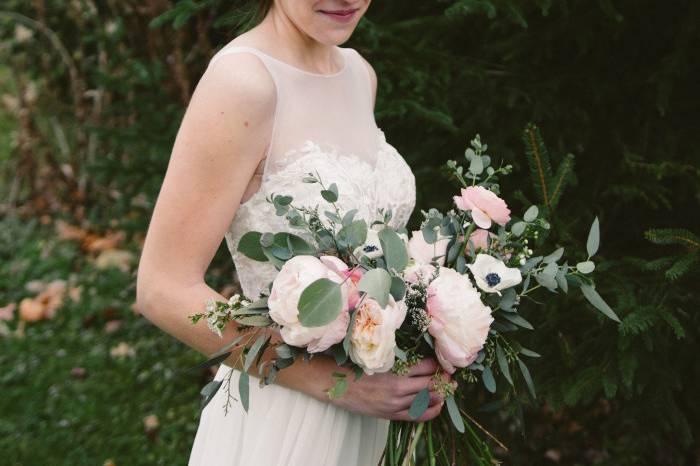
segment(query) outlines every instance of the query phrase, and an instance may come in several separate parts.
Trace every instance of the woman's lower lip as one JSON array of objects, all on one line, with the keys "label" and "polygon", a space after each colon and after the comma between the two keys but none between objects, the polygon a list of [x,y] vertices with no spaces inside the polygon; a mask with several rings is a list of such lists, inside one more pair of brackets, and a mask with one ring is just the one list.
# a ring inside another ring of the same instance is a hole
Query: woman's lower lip
[{"label": "woman's lower lip", "polygon": [[351,11],[346,14],[340,14],[322,11],[319,12],[321,13],[337,22],[346,23],[350,21],[351,21],[354,16],[354,15],[357,10],[352,10],[354,11]]}]

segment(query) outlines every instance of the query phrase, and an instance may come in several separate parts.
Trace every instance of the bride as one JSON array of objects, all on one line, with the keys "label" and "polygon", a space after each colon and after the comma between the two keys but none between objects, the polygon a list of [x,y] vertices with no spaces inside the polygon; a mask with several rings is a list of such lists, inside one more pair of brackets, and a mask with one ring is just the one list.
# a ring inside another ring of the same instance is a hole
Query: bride
[{"label": "bride", "polygon": [[[269,262],[256,262],[237,252],[237,242],[245,231],[291,231],[287,223],[265,199],[272,192],[292,195],[298,205],[319,203],[318,186],[300,182],[305,173],[317,172],[325,183],[336,182],[340,193],[338,203],[344,211],[355,209],[368,220],[380,219],[391,210],[390,226],[404,227],[415,205],[415,179],[409,167],[376,124],[374,114],[377,79],[372,67],[355,49],[338,46],[348,40],[371,0],[261,0],[262,21],[227,44],[212,57],[194,92],[180,126],[144,244],[137,276],[137,309],[155,325],[206,356],[215,352],[238,334],[233,324],[226,328],[223,339],[211,332],[204,321],[193,326],[187,316],[203,310],[206,299],[227,300],[204,282],[205,271],[224,237],[227,243],[245,296],[255,300],[277,272]],[[330,399],[325,391],[334,385],[333,372],[348,372],[320,353],[307,362],[300,360],[281,371],[272,385],[259,387],[255,364],[251,369],[249,409],[246,413],[236,399],[225,413],[229,395],[222,387],[202,412],[189,459],[189,466],[249,465],[370,466],[379,463],[387,436],[389,420],[408,420],[408,409],[415,394],[429,385],[438,363],[432,359],[423,360],[402,377],[390,372],[350,379],[348,390],[339,399]],[[215,379],[227,379],[233,396],[238,396],[239,354],[233,354],[219,366]],[[420,420],[430,420],[439,414],[444,401],[432,390],[430,406]],[[274,357],[274,349],[266,350],[263,361]]]}]

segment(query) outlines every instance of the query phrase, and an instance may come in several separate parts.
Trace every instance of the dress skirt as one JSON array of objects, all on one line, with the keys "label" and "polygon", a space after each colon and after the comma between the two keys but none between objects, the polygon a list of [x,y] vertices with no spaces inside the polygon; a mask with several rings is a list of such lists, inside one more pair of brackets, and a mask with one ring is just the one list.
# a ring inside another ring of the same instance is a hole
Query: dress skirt
[{"label": "dress skirt", "polygon": [[[240,372],[235,369],[230,381],[232,400],[227,415],[223,409],[228,395],[223,385],[202,411],[189,460],[188,466],[376,466],[379,462],[387,439],[389,420],[358,414],[318,400],[301,392],[274,384],[260,387],[258,378],[250,376],[249,411],[245,412],[238,398],[238,383]],[[221,364],[214,379],[223,380],[231,367]]]}]

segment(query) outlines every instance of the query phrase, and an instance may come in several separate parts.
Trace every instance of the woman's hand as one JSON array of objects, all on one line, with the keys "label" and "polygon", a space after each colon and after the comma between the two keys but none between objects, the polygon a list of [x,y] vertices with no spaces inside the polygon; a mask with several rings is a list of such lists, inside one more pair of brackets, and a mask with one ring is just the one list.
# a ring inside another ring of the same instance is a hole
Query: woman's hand
[{"label": "woman's hand", "polygon": [[[348,373],[348,388],[342,396],[336,399],[328,399],[331,403],[349,410],[372,416],[393,420],[412,421],[427,421],[438,416],[444,403],[442,396],[433,389],[432,377],[440,367],[434,358],[426,358],[411,367],[407,375],[400,376],[390,372],[365,375],[355,382],[353,373]],[[430,401],[427,410],[417,419],[409,418],[408,411],[413,400],[417,393],[426,387],[430,387]]]}]

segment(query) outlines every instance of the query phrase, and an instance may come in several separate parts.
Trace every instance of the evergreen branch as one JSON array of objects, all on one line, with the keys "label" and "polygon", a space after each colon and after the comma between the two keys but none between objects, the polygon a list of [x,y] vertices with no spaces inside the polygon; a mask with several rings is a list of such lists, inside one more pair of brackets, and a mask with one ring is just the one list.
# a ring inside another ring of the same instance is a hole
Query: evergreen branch
[{"label": "evergreen branch", "polygon": [[564,158],[558,168],[554,178],[554,186],[552,190],[550,200],[552,208],[553,208],[557,205],[567,181],[573,171],[574,160],[575,158],[573,154],[569,153]]},{"label": "evergreen branch", "polygon": [[684,245],[689,247],[693,251],[700,249],[700,239],[693,233],[684,229],[649,229],[644,234],[646,239],[656,244],[663,244],[661,245],[673,244]]},{"label": "evergreen branch", "polygon": [[524,131],[524,140],[526,148],[526,152],[532,173],[535,179],[536,186],[540,189],[544,205],[549,209],[551,205],[548,189],[551,179],[551,167],[546,148],[543,142],[537,126],[529,122]]},{"label": "evergreen branch", "polygon": [[670,280],[675,280],[679,278],[689,272],[692,267],[698,262],[699,254],[694,253],[684,255],[677,260],[665,273],[666,278]]}]

